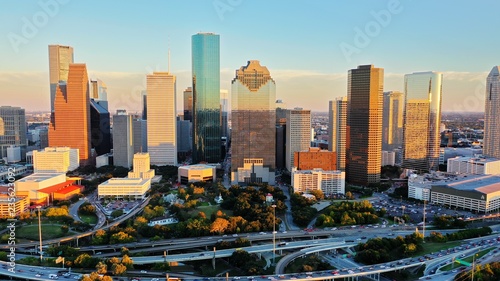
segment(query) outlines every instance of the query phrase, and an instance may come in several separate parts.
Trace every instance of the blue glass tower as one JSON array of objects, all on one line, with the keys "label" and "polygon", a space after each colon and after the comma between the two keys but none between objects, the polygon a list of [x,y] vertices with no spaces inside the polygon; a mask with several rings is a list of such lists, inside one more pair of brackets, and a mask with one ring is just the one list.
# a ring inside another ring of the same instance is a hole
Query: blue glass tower
[{"label": "blue glass tower", "polygon": [[192,68],[193,112],[193,152],[192,157],[193,163],[205,162],[212,163],[220,162],[221,158],[221,122],[220,99],[220,51],[219,44],[220,40],[219,35],[212,33],[199,33],[192,36]]}]

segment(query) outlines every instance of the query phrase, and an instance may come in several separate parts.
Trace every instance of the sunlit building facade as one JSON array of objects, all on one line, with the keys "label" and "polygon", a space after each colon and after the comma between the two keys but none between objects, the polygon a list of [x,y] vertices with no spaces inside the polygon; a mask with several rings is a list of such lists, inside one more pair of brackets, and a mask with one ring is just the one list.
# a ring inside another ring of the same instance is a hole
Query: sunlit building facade
[{"label": "sunlit building facade", "polygon": [[295,152],[306,151],[310,148],[311,128],[311,111],[300,108],[294,108],[296,109],[286,110],[286,160],[285,158],[287,170],[291,172],[294,165],[294,160]]},{"label": "sunlit building facade", "polygon": [[382,149],[387,151],[401,147],[402,147],[403,133],[403,120],[404,100],[404,96],[402,92],[394,91],[390,91],[388,92],[384,92],[383,109],[383,118],[382,141]]},{"label": "sunlit building facade", "polygon": [[346,161],[347,181],[352,184],[367,185],[371,183],[378,183],[380,180],[382,136],[382,118],[383,96],[384,68],[376,68],[372,65],[362,65],[355,69],[348,70],[348,102],[347,133],[348,137],[346,153],[347,157]]},{"label": "sunlit building facade", "polygon": [[55,99],[57,88],[58,83],[62,82],[66,82],[68,80],[69,66],[70,64],[74,63],[73,48],[69,46],[55,45],[49,45],[49,69],[50,91],[50,96],[51,112],[54,112],[54,107]]},{"label": "sunlit building facade", "polygon": [[[232,136],[231,181],[235,184],[239,182],[254,183],[267,182],[274,185],[274,176],[256,174],[255,170],[250,177],[242,177],[238,175],[238,169],[243,168],[248,159],[261,159],[259,163],[266,169],[261,170],[274,175],[276,153],[275,138],[276,128],[275,130],[276,114],[275,108],[276,88],[275,81],[271,78],[269,70],[265,66],[261,66],[258,60],[250,60],[247,65],[242,67],[236,71],[236,76],[232,82],[232,100],[231,104],[232,114]],[[269,178],[272,182],[268,182]]]},{"label": "sunlit building facade", "polygon": [[436,72],[419,72],[405,75],[405,109],[404,113],[403,146],[403,167],[416,170],[427,171],[437,171],[439,167],[440,141],[441,106],[442,90],[442,73]]},{"label": "sunlit building facade", "polygon": [[346,159],[346,133],[347,111],[347,96],[335,99],[334,101],[329,101],[329,151],[336,152],[336,161],[337,169],[340,170],[345,171]]},{"label": "sunlit building facade", "polygon": [[486,84],[485,109],[484,132],[483,148],[484,150],[483,154],[488,157],[492,157],[500,159],[500,66],[494,66],[487,77]]},{"label": "sunlit building facade", "polygon": [[220,40],[219,35],[212,33],[199,33],[192,36],[192,63],[193,117],[193,150],[192,157],[193,163],[205,162],[210,163],[218,163],[221,159],[221,121],[220,98],[220,53],[219,44]]}]

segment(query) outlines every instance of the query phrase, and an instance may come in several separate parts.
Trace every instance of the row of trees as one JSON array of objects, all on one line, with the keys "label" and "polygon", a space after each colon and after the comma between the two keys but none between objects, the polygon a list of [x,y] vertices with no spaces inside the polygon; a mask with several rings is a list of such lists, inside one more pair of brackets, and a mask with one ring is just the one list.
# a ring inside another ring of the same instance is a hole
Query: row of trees
[{"label": "row of trees", "polygon": [[455,216],[445,215],[441,215],[443,216],[435,216],[433,221],[433,225],[436,227],[440,229],[455,228],[463,228],[466,226],[467,222],[462,219],[459,219]]},{"label": "row of trees", "polygon": [[355,259],[358,262],[366,264],[374,264],[387,262],[405,258],[422,250],[423,236],[421,233],[416,232],[405,237],[399,236],[395,238],[376,238],[368,240],[366,243],[360,243],[356,248],[357,253]]},{"label": "row of trees", "polygon": [[489,227],[484,227],[476,229],[468,229],[462,230],[452,233],[448,233],[444,235],[438,232],[431,232],[429,237],[425,238],[428,240],[434,242],[439,242],[458,241],[466,239],[475,238],[489,235],[492,233],[492,229]]},{"label": "row of trees", "polygon": [[316,215],[317,211],[315,208],[311,207],[315,202],[315,200],[311,200],[297,193],[291,195],[292,216],[294,223],[299,226],[303,227],[307,226]]}]

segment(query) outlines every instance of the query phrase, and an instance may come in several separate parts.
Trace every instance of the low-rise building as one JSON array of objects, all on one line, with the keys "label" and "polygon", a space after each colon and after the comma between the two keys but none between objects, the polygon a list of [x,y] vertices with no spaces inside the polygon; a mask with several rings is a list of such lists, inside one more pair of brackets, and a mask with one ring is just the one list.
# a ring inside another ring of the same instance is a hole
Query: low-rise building
[{"label": "low-rise building", "polygon": [[98,198],[101,199],[106,197],[110,197],[114,199],[121,199],[126,197],[130,199],[141,200],[146,198],[146,192],[150,190],[151,184],[151,179],[131,178],[112,178],[98,185]]},{"label": "low-rise building", "polygon": [[33,167],[35,173],[40,172],[46,172],[65,173],[69,171],[73,171],[79,167],[79,150],[66,147],[47,147],[43,150],[39,151],[33,151]]},{"label": "low-rise building", "polygon": [[211,182],[215,180],[216,176],[216,167],[211,165],[198,164],[192,165],[182,166],[178,168],[178,181],[182,184],[187,184],[191,182]]},{"label": "low-rise building", "polygon": [[236,172],[231,172],[231,183],[234,184],[262,183],[267,183],[274,186],[275,180],[275,172],[268,167],[264,166],[264,158],[243,158],[243,167],[238,167]]},{"label": "low-rise building", "polygon": [[315,169],[313,170],[304,170],[298,171],[294,170],[292,173],[292,185],[294,189],[294,192],[306,193],[313,190],[321,190],[326,197],[339,194],[345,194],[345,172],[337,170],[338,171],[324,171],[321,169]]},{"label": "low-rise building", "polygon": [[26,197],[11,197],[5,194],[0,194],[0,218],[11,218],[19,216],[20,214],[28,211],[29,203],[29,199]]},{"label": "low-rise building", "polygon": [[394,166],[396,163],[396,152],[392,151],[382,151],[382,159],[381,166],[388,166],[386,165]]},{"label": "low-rise building", "polygon": [[31,203],[39,204],[42,203],[49,203],[50,198],[48,193],[43,192],[40,190],[47,188],[66,182],[66,173],[35,173],[33,174],[18,180],[14,183],[16,190],[16,195],[28,197]]},{"label": "low-rise building", "polygon": [[447,161],[447,172],[451,173],[460,174],[500,174],[500,160],[495,158],[477,157],[461,157],[459,156],[454,158],[449,158]]}]

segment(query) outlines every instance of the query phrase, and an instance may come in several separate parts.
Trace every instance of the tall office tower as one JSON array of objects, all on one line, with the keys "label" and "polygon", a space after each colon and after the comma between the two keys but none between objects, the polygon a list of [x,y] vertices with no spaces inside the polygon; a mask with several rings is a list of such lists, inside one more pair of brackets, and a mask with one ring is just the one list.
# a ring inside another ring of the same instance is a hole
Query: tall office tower
[{"label": "tall office tower", "polygon": [[54,105],[57,88],[58,83],[62,82],[66,82],[68,79],[69,65],[74,62],[73,52],[73,48],[69,46],[53,45],[49,45],[49,70],[50,90],[51,112],[55,111]]},{"label": "tall office tower", "polygon": [[387,92],[384,92],[383,107],[383,114],[382,137],[382,150],[389,151],[397,148],[402,147],[403,141],[403,121],[404,99],[403,93],[396,91],[391,91]]},{"label": "tall office tower", "polygon": [[59,83],[57,89],[54,104],[54,111],[52,115],[49,130],[49,146],[55,147],[62,146],[79,149],[79,153],[80,165],[87,165],[91,164],[90,159],[91,151],[90,136],[90,111],[89,88],[86,64],[70,64],[67,83]]},{"label": "tall office tower", "polygon": [[142,117],[143,120],[147,120],[147,91],[142,91],[142,100],[143,104]]},{"label": "tall office tower", "polygon": [[274,184],[275,158],[275,123],[276,117],[275,104],[276,89],[275,81],[272,79],[268,70],[265,66],[261,66],[258,60],[250,60],[247,64],[236,71],[236,76],[232,81],[232,100],[231,105],[232,115],[232,137],[231,180],[233,184],[242,183],[264,183]]},{"label": "tall office tower", "polygon": [[168,72],[155,72],[147,76],[147,91],[148,95],[147,100],[147,131],[148,150],[151,160],[151,164],[156,165],[177,165],[177,147],[176,143],[177,139],[176,124],[176,77]]},{"label": "tall office tower", "polygon": [[348,182],[352,184],[367,185],[371,183],[377,183],[380,181],[381,159],[382,133],[382,116],[384,70],[381,68],[376,68],[372,65],[362,65],[355,69],[349,70],[348,75],[347,127],[346,131],[348,136],[346,146],[346,167]]},{"label": "tall office tower", "polygon": [[286,104],[281,100],[276,100],[275,106],[276,108],[276,169],[286,169],[286,111],[287,113]]},{"label": "tall office tower", "polygon": [[437,171],[439,167],[440,143],[441,106],[442,92],[442,73],[438,72],[419,72],[405,75],[405,105],[403,135],[403,167],[411,169],[427,171]]},{"label": "tall office tower", "polygon": [[116,114],[113,117],[113,162],[115,166],[121,166],[126,168],[130,168],[133,162],[134,148],[133,126],[132,115],[127,114],[126,110],[117,110]]},{"label": "tall office tower", "polygon": [[107,111],[109,110],[108,107],[107,92],[107,88],[106,84],[99,79],[91,79],[90,82],[90,99],[92,99],[96,102]]},{"label": "tall office tower", "polygon": [[222,89],[220,91],[220,97],[221,117],[221,135],[222,137],[227,139],[229,136],[228,120],[229,102],[229,95],[228,90]]},{"label": "tall office tower", "polygon": [[220,120],[221,116],[220,111],[220,64],[219,35],[212,33],[199,33],[192,36],[192,61],[193,117],[193,152],[192,157],[193,163],[205,162],[212,163],[218,163],[221,159],[221,128]]},{"label": "tall office tower", "polygon": [[346,161],[346,145],[347,137],[346,133],[347,113],[347,96],[335,99],[334,101],[329,101],[329,151],[336,152],[337,169],[340,170],[345,171]]},{"label": "tall office tower", "polygon": [[183,95],[183,105],[184,111],[183,109],[184,116],[184,120],[191,121],[192,121],[193,107],[193,94],[192,87],[188,87],[188,88],[184,90]]},{"label": "tall office tower", "polygon": [[309,149],[310,145],[311,125],[311,111],[300,108],[294,108],[296,109],[287,110],[286,123],[286,166],[287,170],[291,172],[294,165],[294,156],[295,152],[305,151]]},{"label": "tall office tower", "polygon": [[0,154],[1,158],[7,157],[7,148],[11,146],[17,146],[21,148],[22,158],[26,157],[25,156],[27,145],[27,129],[26,124],[25,109],[18,107],[4,106],[0,106]]},{"label": "tall office tower", "polygon": [[106,109],[97,101],[90,99],[90,116],[91,138],[91,146],[95,151],[98,156],[109,153],[112,147],[111,141],[110,122],[110,115],[107,109]]},{"label": "tall office tower", "polygon": [[133,118],[133,136],[134,154],[136,153],[147,152],[147,120],[145,120],[138,118]]},{"label": "tall office tower", "polygon": [[191,121],[187,120],[177,120],[177,141],[178,153],[183,155],[184,156],[188,154],[191,150],[192,138],[191,140],[192,125]]},{"label": "tall office tower", "polygon": [[485,110],[484,131],[484,150],[483,154],[489,157],[500,159],[500,66],[494,66],[487,77],[486,84]]}]

